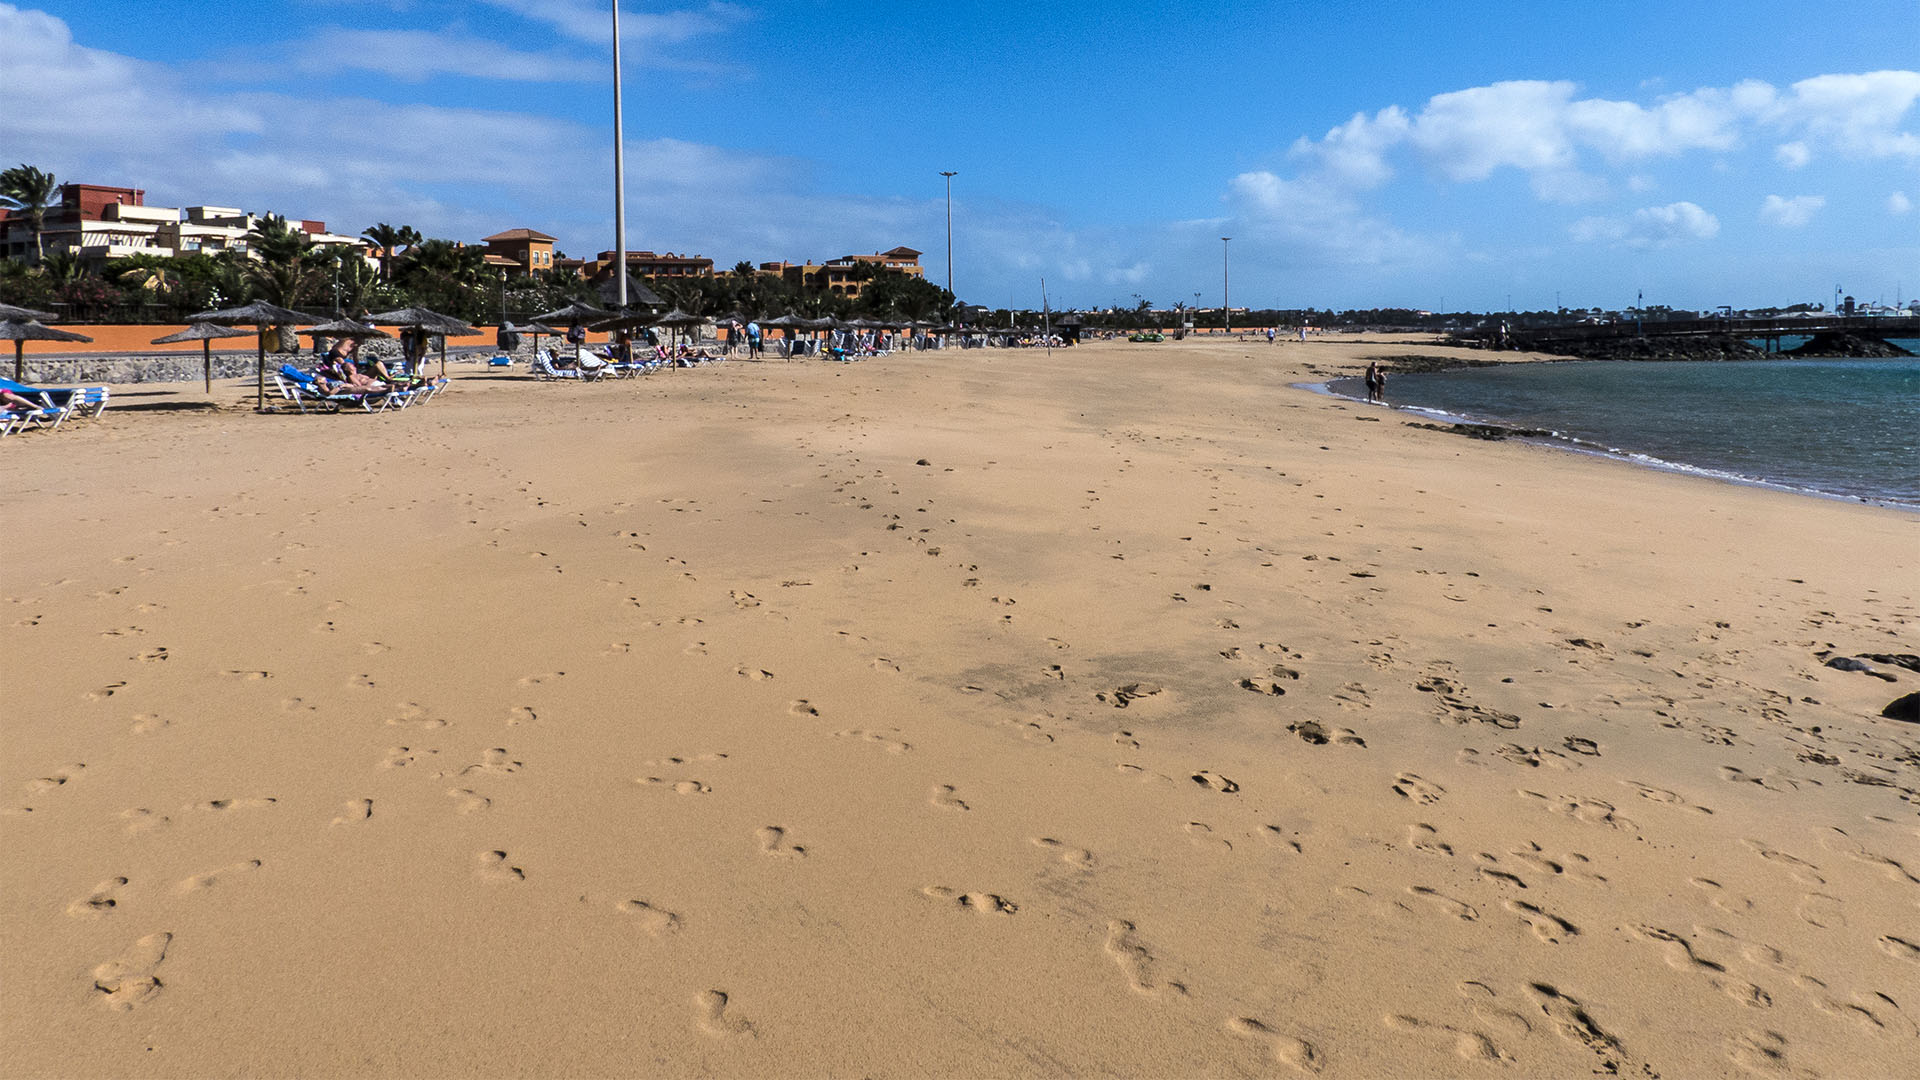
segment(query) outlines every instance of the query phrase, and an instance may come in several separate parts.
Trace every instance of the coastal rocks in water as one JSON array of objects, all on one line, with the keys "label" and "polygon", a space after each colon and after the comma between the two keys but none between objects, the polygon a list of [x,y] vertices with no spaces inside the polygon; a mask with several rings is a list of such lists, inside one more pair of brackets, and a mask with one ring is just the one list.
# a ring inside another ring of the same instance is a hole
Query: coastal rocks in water
[{"label": "coastal rocks in water", "polygon": [[1407,426],[1416,428],[1457,434],[1472,438],[1489,441],[1501,441],[1509,438],[1548,437],[1552,435],[1551,431],[1540,429],[1509,427],[1489,424],[1467,423],[1439,424],[1408,421]]},{"label": "coastal rocks in water", "polygon": [[1800,357],[1805,356],[1858,358],[1893,358],[1913,356],[1912,352],[1884,340],[1842,332],[1838,333],[1818,333],[1802,344],[1791,349],[1783,350],[1780,355]]},{"label": "coastal rocks in water", "polygon": [[1424,373],[1478,367],[1500,366],[1508,362],[1471,357],[1413,354],[1368,356],[1360,359],[1364,362],[1377,363],[1389,374]]},{"label": "coastal rocks in water", "polygon": [[1764,359],[1769,355],[1761,348],[1744,339],[1728,335],[1706,335],[1697,337],[1615,337],[1542,345],[1556,354],[1582,359],[1636,361],[1723,361]]},{"label": "coastal rocks in water", "polygon": [[1914,692],[1897,699],[1887,705],[1881,712],[1881,716],[1894,720],[1912,723],[1920,723],[1920,692]]},{"label": "coastal rocks in water", "polygon": [[1890,682],[1897,681],[1895,676],[1875,670],[1871,665],[1858,658],[1847,656],[1835,656],[1825,661],[1825,666],[1837,670],[1863,673]]}]

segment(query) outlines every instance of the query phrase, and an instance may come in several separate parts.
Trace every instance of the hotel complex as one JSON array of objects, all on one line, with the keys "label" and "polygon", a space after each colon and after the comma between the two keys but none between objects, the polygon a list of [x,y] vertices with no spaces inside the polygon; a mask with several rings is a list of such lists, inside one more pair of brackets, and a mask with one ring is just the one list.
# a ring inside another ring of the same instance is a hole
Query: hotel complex
[{"label": "hotel complex", "polygon": [[[60,202],[46,210],[39,244],[48,253],[70,251],[84,263],[97,267],[109,259],[145,254],[167,257],[198,252],[212,254],[225,250],[248,251],[248,235],[261,217],[233,208],[206,205],[183,208],[148,206],[142,189],[73,183],[60,186]],[[23,259],[34,257],[35,239],[22,213],[0,213],[0,257]],[[290,225],[306,232],[315,245],[367,246],[361,238],[329,233],[323,221],[289,220]]]},{"label": "hotel complex", "polygon": [[[169,257],[194,253],[249,252],[249,234],[262,217],[236,208],[215,206],[163,207],[146,205],[143,189],[72,183],[60,186],[58,204],[46,208],[39,243],[45,253],[72,252],[83,264],[97,268],[108,260],[142,254]],[[593,282],[611,280],[618,255],[604,250],[592,259],[569,259],[556,249],[556,237],[521,226],[483,238],[485,265],[504,274],[572,273]],[[845,255],[823,263],[760,262],[754,272],[847,297],[858,297],[876,267],[924,278],[919,251],[902,246],[884,252]],[[706,278],[732,275],[732,270],[716,272],[714,260],[705,256],[645,250],[627,252],[627,268],[634,277],[647,279]],[[36,253],[35,238],[22,212],[0,210],[0,258],[32,260]],[[289,225],[305,232],[314,245],[352,247],[376,265],[380,249],[366,238],[328,232],[324,221],[289,219]]]}]

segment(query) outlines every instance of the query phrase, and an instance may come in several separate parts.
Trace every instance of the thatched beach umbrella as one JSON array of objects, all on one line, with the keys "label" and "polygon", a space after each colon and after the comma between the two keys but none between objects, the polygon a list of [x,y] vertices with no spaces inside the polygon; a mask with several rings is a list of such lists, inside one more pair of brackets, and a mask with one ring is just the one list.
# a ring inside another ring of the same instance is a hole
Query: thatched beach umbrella
[{"label": "thatched beach umbrella", "polygon": [[[629,272],[627,276],[627,285],[628,307],[661,308],[667,306],[664,300]],[[610,275],[607,280],[596,286],[595,291],[605,304],[617,307],[618,289],[619,282]]]},{"label": "thatched beach umbrella", "polygon": [[575,323],[588,323],[614,318],[615,312],[601,309],[575,300],[564,308],[534,316],[535,321],[551,326]]},{"label": "thatched beach umbrella", "polygon": [[[255,301],[241,307],[197,313],[188,317],[190,322],[206,322],[230,326],[249,325],[260,331],[270,326],[311,325],[313,320],[297,312],[262,301]],[[265,412],[265,356],[264,337],[257,342],[257,409]]]},{"label": "thatched beach umbrella", "polygon": [[58,316],[52,313],[0,303],[0,320],[21,320],[58,321]]},{"label": "thatched beach umbrella", "polygon": [[186,330],[152,340],[152,344],[176,343],[197,340],[203,344],[203,375],[206,392],[211,392],[211,366],[210,343],[212,339],[223,339],[249,336],[249,331],[226,328],[207,322],[191,322]]},{"label": "thatched beach umbrella", "polygon": [[48,327],[33,319],[8,319],[0,324],[0,340],[11,340],[15,343],[16,359],[14,378],[16,382],[22,381],[24,376],[24,343],[29,340],[92,342],[93,338],[80,334]]},{"label": "thatched beach umbrella", "polygon": [[762,320],[760,324],[763,329],[776,328],[781,330],[787,343],[787,351],[790,358],[792,351],[792,346],[798,330],[806,325],[806,320],[802,319],[795,315],[790,313],[770,319]]},{"label": "thatched beach umbrella", "polygon": [[446,357],[445,337],[450,336],[470,336],[480,332],[477,328],[455,318],[423,308],[410,307],[387,312],[368,315],[363,320],[367,323],[379,323],[411,327],[441,338],[440,356],[441,376],[445,377]]}]

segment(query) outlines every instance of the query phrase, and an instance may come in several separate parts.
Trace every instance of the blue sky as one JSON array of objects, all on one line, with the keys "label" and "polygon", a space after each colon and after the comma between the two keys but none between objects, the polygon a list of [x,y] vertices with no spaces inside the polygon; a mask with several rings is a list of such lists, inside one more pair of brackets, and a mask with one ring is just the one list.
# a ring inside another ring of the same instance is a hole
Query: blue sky
[{"label": "blue sky", "polygon": [[[1829,301],[1835,284],[1865,301],[1920,295],[1920,26],[1913,0],[1849,3],[1213,3],[745,2],[623,3],[630,247],[703,253],[720,263],[829,257],[904,244],[923,250],[931,278],[946,277],[942,169],[954,169],[955,287],[965,300],[1036,305],[1042,275],[1057,305],[1220,303],[1222,236],[1229,236],[1235,306],[1518,308],[1656,303],[1691,307]],[[612,248],[609,8],[597,0],[265,0],[257,3],[82,0],[38,6],[0,2],[0,163],[31,162],[68,179],[146,188],[150,203],[232,205],[322,219],[341,232],[384,221],[466,241],[521,224],[553,233],[572,255]]]}]

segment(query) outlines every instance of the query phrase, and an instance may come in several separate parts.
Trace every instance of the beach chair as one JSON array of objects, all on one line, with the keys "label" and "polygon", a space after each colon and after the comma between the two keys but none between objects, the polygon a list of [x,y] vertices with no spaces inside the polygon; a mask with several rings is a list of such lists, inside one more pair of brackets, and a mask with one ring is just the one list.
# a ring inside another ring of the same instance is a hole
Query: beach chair
[{"label": "beach chair", "polygon": [[50,431],[56,430],[69,414],[69,409],[51,404],[45,394],[33,395],[21,394],[31,400],[36,396],[42,405],[34,410],[17,412],[9,409],[0,413],[0,437],[44,426]]},{"label": "beach chair", "polygon": [[290,365],[283,365],[279,372],[272,376],[285,399],[289,401],[303,414],[309,411],[310,404],[315,412],[336,413],[346,406],[356,406],[368,413],[379,412],[398,405],[393,392],[378,395],[360,394],[327,394],[322,391],[314,377]]},{"label": "beach chair", "polygon": [[579,370],[556,368],[552,352],[543,348],[535,356],[533,372],[537,381],[579,380],[582,376]]},{"label": "beach chair", "polygon": [[487,361],[488,368],[508,368],[513,364],[513,359],[509,354],[501,353],[490,357]]}]

